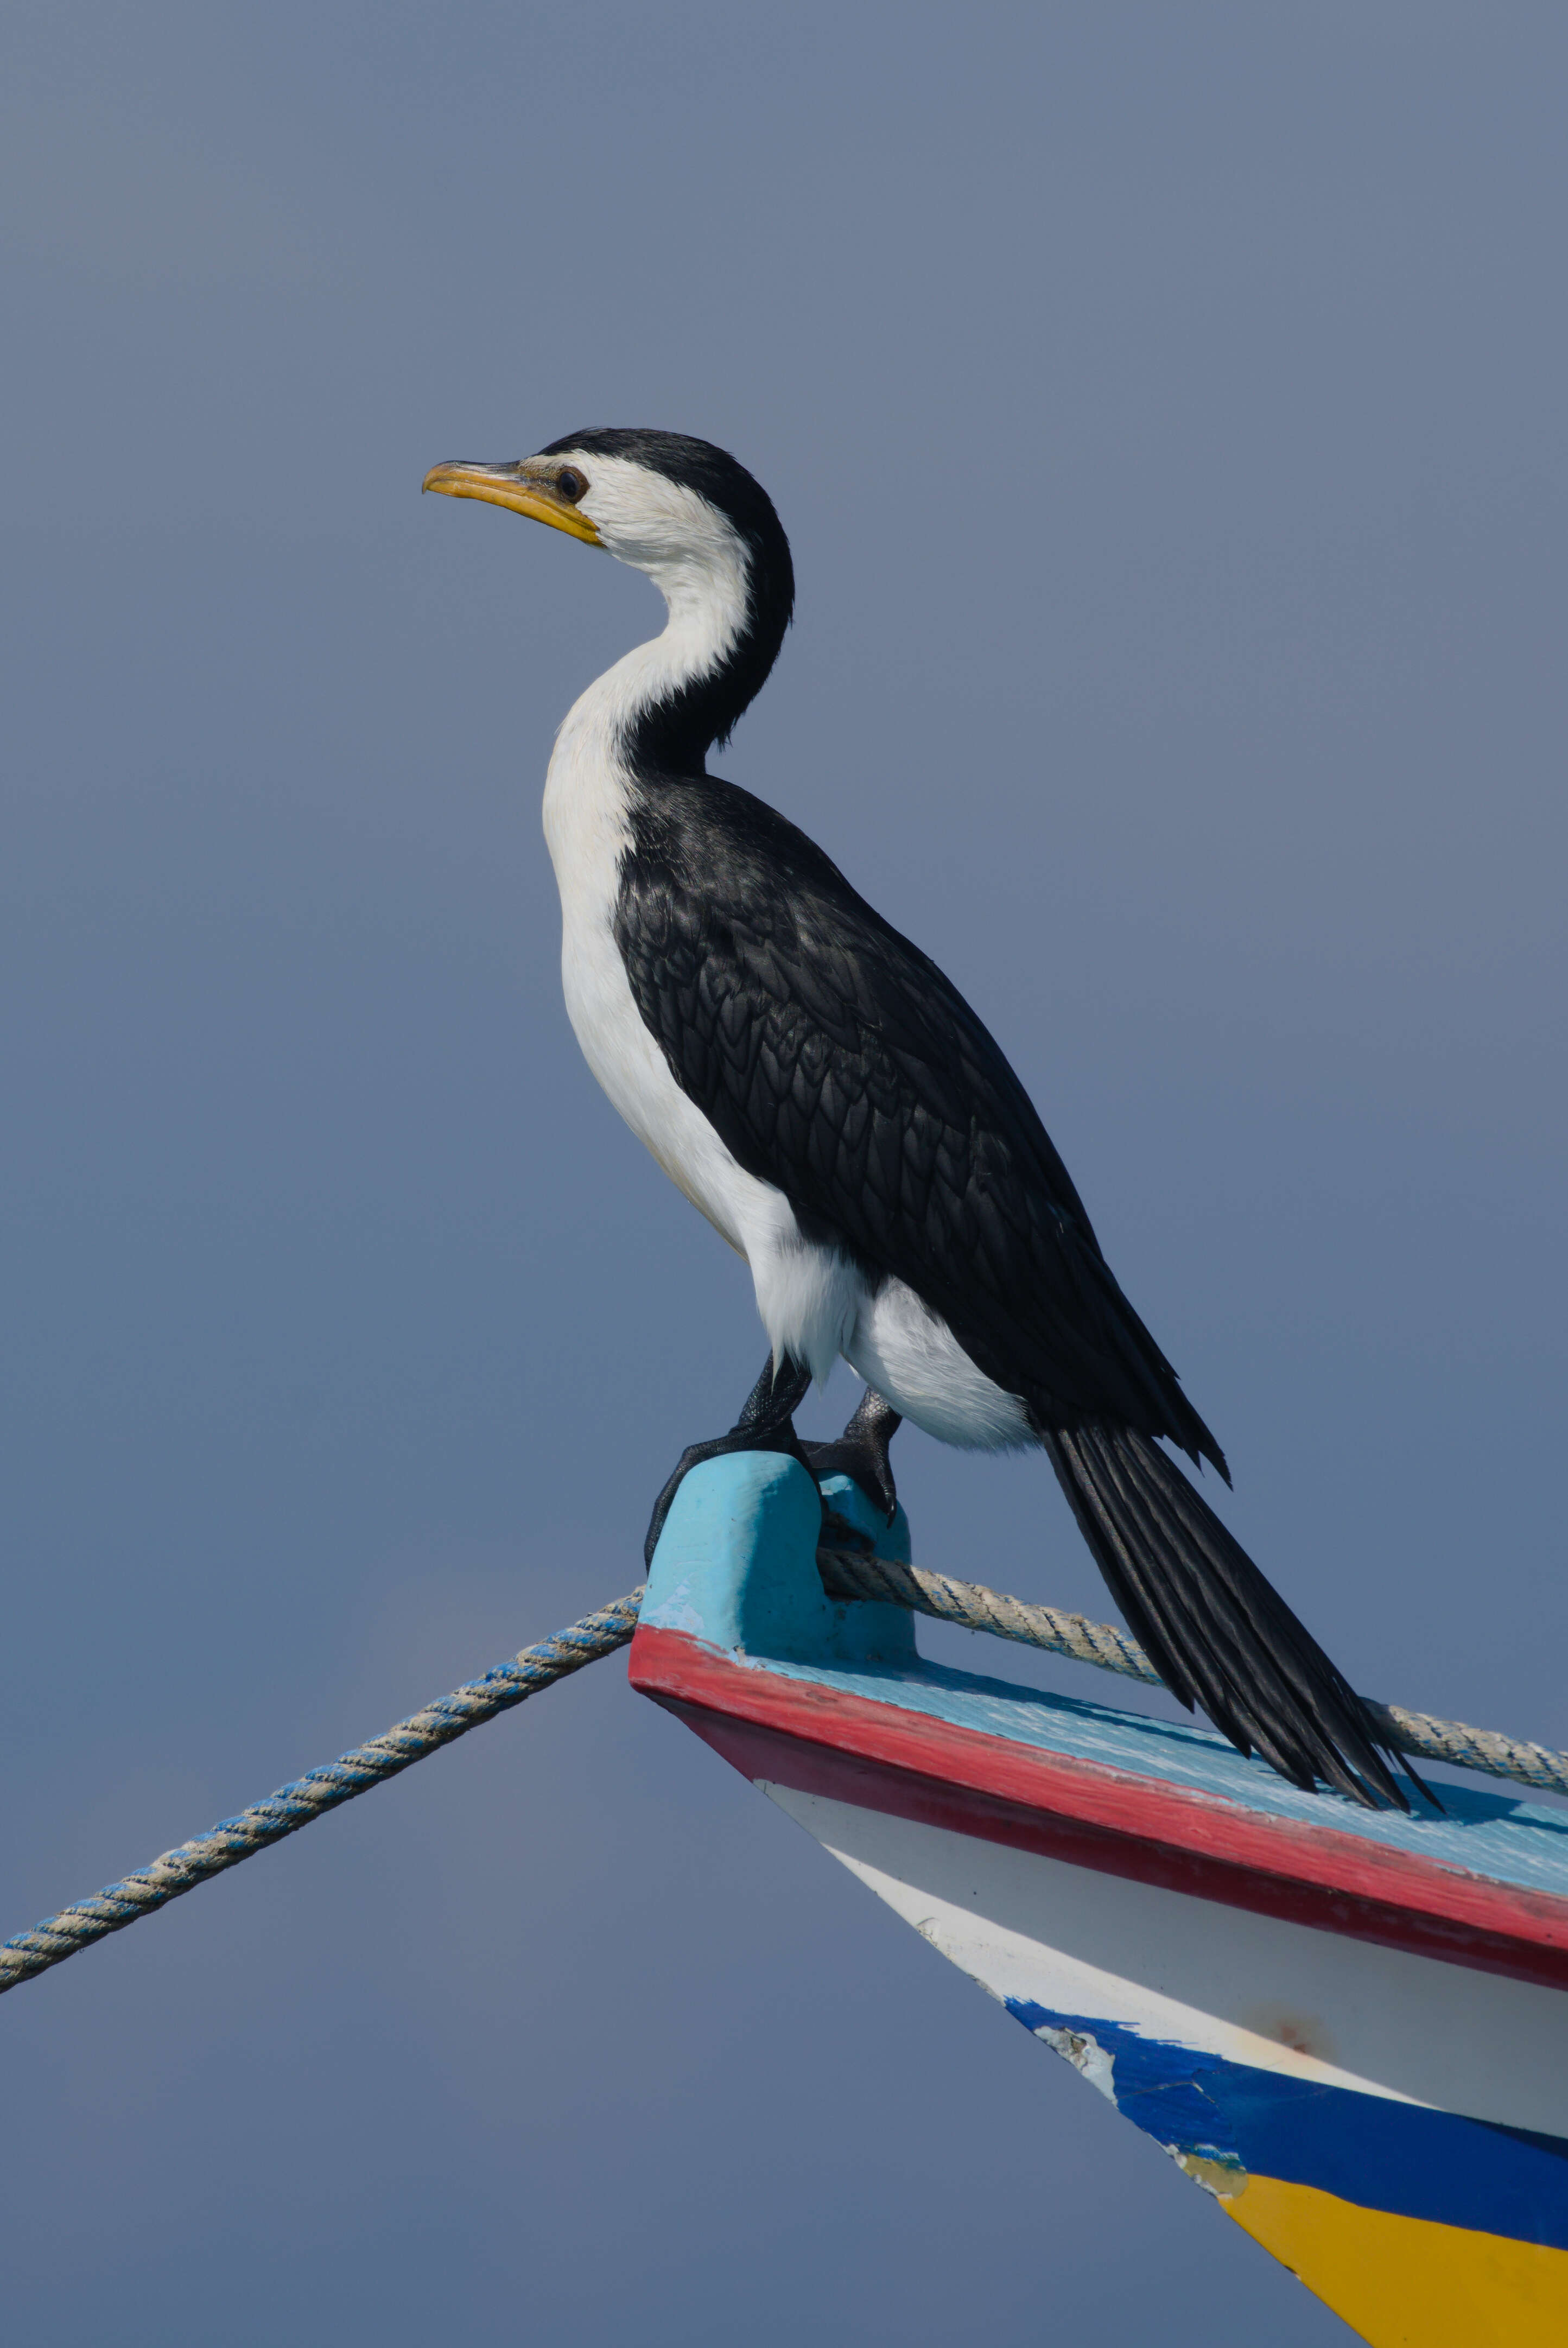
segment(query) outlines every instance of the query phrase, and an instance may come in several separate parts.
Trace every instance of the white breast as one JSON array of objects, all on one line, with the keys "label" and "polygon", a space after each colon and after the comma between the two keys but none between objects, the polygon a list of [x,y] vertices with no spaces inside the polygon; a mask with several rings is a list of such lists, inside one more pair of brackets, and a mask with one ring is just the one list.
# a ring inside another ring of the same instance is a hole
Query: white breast
[{"label": "white breast", "polygon": [[613,929],[622,862],[631,844],[627,815],[630,781],[617,761],[604,755],[597,726],[582,722],[582,702],[564,723],[550,767],[544,799],[544,830],[555,870],[562,909],[562,984],[568,1015],[590,1068],[617,1110],[681,1189],[738,1251],[747,1254],[744,1190],[761,1189],[737,1165],[705,1117],[682,1093],[636,1007]]}]

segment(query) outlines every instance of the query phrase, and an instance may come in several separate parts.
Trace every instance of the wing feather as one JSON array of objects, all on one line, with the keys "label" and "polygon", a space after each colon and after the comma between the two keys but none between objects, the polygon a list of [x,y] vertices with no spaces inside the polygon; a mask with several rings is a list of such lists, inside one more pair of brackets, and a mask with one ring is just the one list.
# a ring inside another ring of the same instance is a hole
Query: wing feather
[{"label": "wing feather", "polygon": [[1029,1097],[995,1041],[944,973],[862,901],[824,854],[770,808],[716,778],[696,778],[650,786],[634,808],[615,929],[635,1002],[676,1079],[746,1169],[785,1192],[804,1231],[845,1249],[874,1278],[895,1276],[925,1298],[989,1377],[1023,1397],[1043,1429],[1069,1429],[1109,1419],[1172,1440],[1223,1470],[1222,1455],[1107,1266],[1087,1212]]}]

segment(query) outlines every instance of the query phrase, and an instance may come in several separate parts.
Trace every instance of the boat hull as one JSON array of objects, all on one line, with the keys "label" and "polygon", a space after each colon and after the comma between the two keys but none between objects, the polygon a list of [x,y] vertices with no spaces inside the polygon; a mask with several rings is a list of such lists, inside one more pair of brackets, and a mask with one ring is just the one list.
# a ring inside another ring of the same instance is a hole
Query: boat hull
[{"label": "boat hull", "polygon": [[1171,2155],[1192,2181],[1377,2348],[1542,2348],[1568,2338],[1568,1868],[1563,1814],[1494,1797],[1456,1793],[1446,1820],[1371,1818],[1332,1796],[1300,1796],[1208,1735],[923,1663],[894,1609],[826,1601],[814,1565],[816,1497],[794,1463],[752,1458],[715,1463],[687,1479],[661,1545],[630,1663],[634,1684],[676,1714],[945,1956]]},{"label": "boat hull", "polygon": [[1223,2210],[1371,2341],[1449,2348],[1558,2348],[1568,2336],[1568,2148],[1562,2137],[1516,2121],[1469,2117],[1471,2104],[1562,2121],[1564,2039],[1560,1995],[1398,1952],[1368,1952],[1315,1929],[1225,1910],[1204,1901],[764,1780],[761,1789],[917,1931],[1171,2155]]}]

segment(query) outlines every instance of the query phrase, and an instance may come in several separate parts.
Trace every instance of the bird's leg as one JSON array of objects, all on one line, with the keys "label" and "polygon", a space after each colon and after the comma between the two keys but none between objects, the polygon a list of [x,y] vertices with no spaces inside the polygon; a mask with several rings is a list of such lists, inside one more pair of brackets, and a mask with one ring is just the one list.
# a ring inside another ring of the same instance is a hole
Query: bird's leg
[{"label": "bird's leg", "polygon": [[804,1446],[809,1464],[818,1482],[835,1472],[849,1475],[891,1523],[898,1505],[888,1447],[903,1418],[874,1389],[869,1388],[837,1441]]},{"label": "bird's leg", "polygon": [[810,1371],[788,1356],[776,1366],[771,1353],[734,1426],[726,1435],[687,1447],[656,1500],[645,1543],[645,1561],[649,1565],[676,1491],[689,1470],[706,1460],[744,1451],[775,1451],[795,1457],[811,1472],[810,1464],[796,1435],[791,1419],[810,1385]]}]

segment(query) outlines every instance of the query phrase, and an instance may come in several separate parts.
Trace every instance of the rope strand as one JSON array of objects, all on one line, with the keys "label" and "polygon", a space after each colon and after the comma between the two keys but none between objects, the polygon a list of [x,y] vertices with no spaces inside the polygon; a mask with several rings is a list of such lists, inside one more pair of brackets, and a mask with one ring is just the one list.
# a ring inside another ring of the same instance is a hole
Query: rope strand
[{"label": "rope strand", "polygon": [[[891,1601],[932,1617],[1031,1645],[1153,1684],[1161,1678],[1140,1644],[1117,1628],[913,1567],[853,1552],[820,1550],[819,1563],[825,1590],[831,1598]],[[1422,1759],[1446,1762],[1547,1791],[1568,1794],[1568,1754],[1364,1697],[1381,1739],[1393,1748]]]},{"label": "rope strand", "polygon": [[278,1789],[270,1797],[155,1859],[148,1866],[49,1918],[0,1947],[0,1994],[273,1844],[574,1672],[631,1642],[643,1593],[641,1587],[401,1721],[380,1735]]}]

